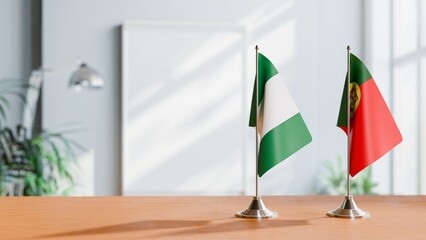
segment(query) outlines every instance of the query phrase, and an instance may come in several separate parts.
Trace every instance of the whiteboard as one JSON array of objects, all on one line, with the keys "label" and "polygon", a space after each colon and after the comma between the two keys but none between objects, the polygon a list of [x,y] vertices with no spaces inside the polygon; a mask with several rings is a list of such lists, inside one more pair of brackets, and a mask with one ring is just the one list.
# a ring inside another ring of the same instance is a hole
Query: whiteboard
[{"label": "whiteboard", "polygon": [[126,22],[122,27],[122,159],[122,195],[235,195],[243,193],[245,173],[244,152],[245,143],[244,130],[247,126],[247,104],[243,101],[246,76],[244,51],[245,47],[244,28],[235,26],[208,24],[142,22]]}]

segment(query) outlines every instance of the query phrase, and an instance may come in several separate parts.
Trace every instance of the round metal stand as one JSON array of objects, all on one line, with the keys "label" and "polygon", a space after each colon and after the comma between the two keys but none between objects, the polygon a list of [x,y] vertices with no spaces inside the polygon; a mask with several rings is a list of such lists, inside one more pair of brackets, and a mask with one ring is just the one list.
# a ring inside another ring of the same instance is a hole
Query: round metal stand
[{"label": "round metal stand", "polygon": [[352,219],[359,218],[366,218],[370,217],[370,214],[357,207],[352,195],[348,195],[350,196],[345,196],[345,198],[340,208],[338,208],[334,210],[328,212],[327,215],[331,217],[348,218]]},{"label": "round metal stand", "polygon": [[261,199],[261,197],[253,197],[253,199],[249,207],[246,209],[242,211],[237,213],[236,216],[242,218],[254,218],[258,219],[267,218],[275,218],[279,215],[277,213],[272,211],[267,208]]}]

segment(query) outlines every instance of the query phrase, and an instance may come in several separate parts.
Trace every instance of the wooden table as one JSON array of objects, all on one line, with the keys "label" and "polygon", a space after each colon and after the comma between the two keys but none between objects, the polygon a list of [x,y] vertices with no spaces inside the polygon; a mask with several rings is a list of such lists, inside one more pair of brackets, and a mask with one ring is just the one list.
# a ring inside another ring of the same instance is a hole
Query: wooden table
[{"label": "wooden table", "polygon": [[30,197],[18,198],[6,197],[0,198],[0,239],[145,239],[149,238],[184,239],[295,239],[352,239],[356,240],[375,239],[426,239],[426,196],[355,196],[358,206],[371,213],[371,218],[355,220],[332,218],[325,216],[326,212],[340,205],[343,197],[339,196],[290,196],[286,197],[262,197],[265,203],[270,209],[279,212],[279,217],[271,220],[251,220],[235,218],[234,214],[238,211],[246,208],[251,201],[251,197],[68,197]]}]

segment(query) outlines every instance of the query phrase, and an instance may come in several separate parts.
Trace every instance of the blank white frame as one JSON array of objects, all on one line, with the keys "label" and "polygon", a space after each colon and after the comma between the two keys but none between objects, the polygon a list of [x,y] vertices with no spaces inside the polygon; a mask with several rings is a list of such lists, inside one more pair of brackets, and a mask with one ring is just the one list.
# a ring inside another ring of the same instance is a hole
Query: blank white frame
[{"label": "blank white frame", "polygon": [[247,140],[246,131],[242,130],[246,127],[245,115],[246,113],[247,103],[244,102],[246,85],[245,80],[247,79],[246,74],[246,61],[245,52],[247,39],[246,38],[246,29],[241,26],[223,24],[201,23],[194,23],[158,22],[135,21],[128,22],[125,22],[122,27],[122,74],[121,97],[121,149],[121,173],[122,175],[121,190],[122,195],[181,195],[194,194],[196,195],[211,194],[213,193],[193,192],[185,192],[179,191],[170,193],[164,192],[131,192],[126,185],[126,170],[129,166],[126,165],[129,157],[128,148],[129,141],[128,130],[129,125],[128,122],[129,104],[128,100],[129,92],[129,78],[127,68],[128,62],[128,51],[130,51],[128,44],[128,36],[127,32],[132,29],[139,29],[143,31],[144,28],[156,28],[160,29],[169,28],[177,28],[198,30],[209,29],[212,31],[229,31],[240,34],[242,42],[241,47],[242,60],[241,77],[242,75],[241,90],[241,106],[242,112],[240,126],[241,124],[241,134],[240,138],[242,146],[240,160],[242,165],[241,172],[241,185],[237,192],[226,192],[222,194],[229,194],[233,195],[238,194],[244,194],[245,190],[246,175],[245,170],[245,159]]}]

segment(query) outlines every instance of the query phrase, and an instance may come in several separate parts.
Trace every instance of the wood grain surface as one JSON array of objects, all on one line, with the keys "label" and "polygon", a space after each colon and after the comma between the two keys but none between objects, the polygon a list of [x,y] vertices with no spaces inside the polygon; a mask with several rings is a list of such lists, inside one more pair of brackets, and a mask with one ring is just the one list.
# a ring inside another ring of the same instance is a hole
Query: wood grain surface
[{"label": "wood grain surface", "polygon": [[265,203],[270,209],[279,212],[279,218],[268,220],[256,220],[240,219],[233,216],[236,212],[248,207],[252,197],[186,197],[4,197],[0,198],[0,239],[169,239],[336,239],[426,239],[426,196],[356,196],[355,199],[359,207],[371,213],[371,218],[354,220],[326,217],[326,212],[339,206],[344,197],[340,196],[286,196],[262,197]]}]

